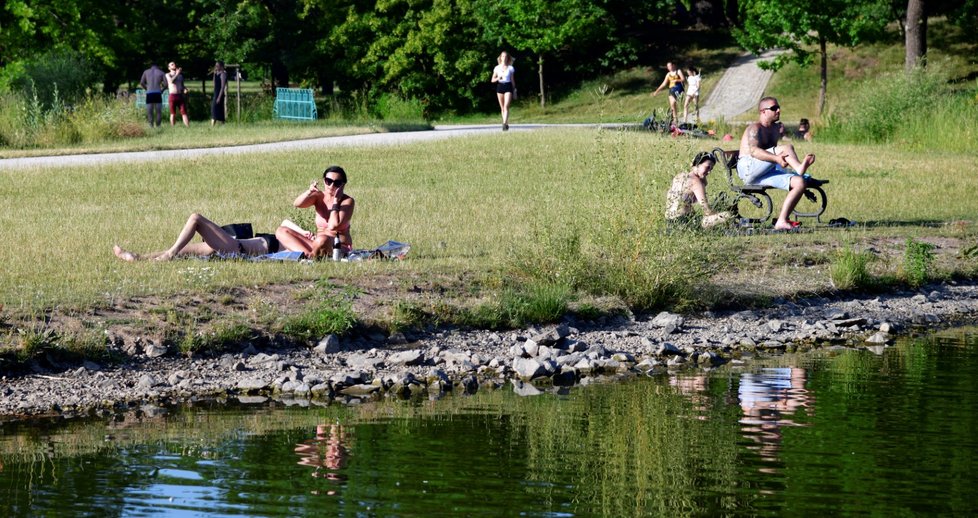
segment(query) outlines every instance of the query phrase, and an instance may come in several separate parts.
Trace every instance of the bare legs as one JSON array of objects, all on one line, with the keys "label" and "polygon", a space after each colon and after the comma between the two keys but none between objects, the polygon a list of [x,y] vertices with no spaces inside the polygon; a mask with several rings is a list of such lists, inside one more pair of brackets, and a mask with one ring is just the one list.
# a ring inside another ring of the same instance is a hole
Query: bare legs
[{"label": "bare legs", "polygon": [[699,108],[698,103],[699,95],[687,95],[684,101],[684,111],[683,122],[687,122],[689,103],[690,105],[690,101],[694,101],[694,105],[696,121],[698,124],[699,120]]},{"label": "bare legs", "polygon": [[497,97],[499,104],[501,110],[502,122],[504,129],[508,129],[509,110],[510,108],[512,97],[512,93],[506,92],[508,93],[497,93]]},{"label": "bare legs", "polygon": [[669,99],[670,111],[672,119],[671,120],[677,123],[679,122],[677,115],[677,99],[670,91]]},{"label": "bare legs", "polygon": [[787,219],[797,204],[805,190],[805,180],[799,175],[794,175],[790,181],[790,189],[783,204],[777,221],[774,227],[777,230],[789,230],[795,227]]},{"label": "bare legs", "polygon": [[799,160],[799,159],[792,144],[787,144],[776,148],[775,149],[775,154],[783,156],[791,168],[800,175],[804,174],[807,170],[815,161],[815,154],[807,154],[803,160]]},{"label": "bare legs", "polygon": [[306,257],[313,259],[320,257],[328,257],[332,255],[333,245],[333,237],[322,235],[315,241],[308,234],[300,233],[290,228],[284,226],[280,226],[275,233],[281,247],[291,251],[300,251],[304,253]]},{"label": "bare legs", "polygon": [[[169,260],[179,255],[208,255],[216,251],[228,253],[241,251],[239,242],[228,234],[216,224],[199,214],[193,213],[188,219],[174,244],[168,250],[148,254],[141,256],[125,250],[117,245],[113,248],[114,254],[121,259],[129,261],[153,259],[154,260]],[[197,234],[201,236],[203,243],[190,244],[191,239]]]}]

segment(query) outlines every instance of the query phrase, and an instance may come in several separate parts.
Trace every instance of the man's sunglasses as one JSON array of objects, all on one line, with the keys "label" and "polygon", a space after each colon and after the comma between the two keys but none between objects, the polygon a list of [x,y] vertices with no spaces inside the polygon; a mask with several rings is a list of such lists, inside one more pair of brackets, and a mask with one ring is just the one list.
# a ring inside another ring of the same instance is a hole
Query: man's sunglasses
[{"label": "man's sunglasses", "polygon": [[325,176],[324,181],[324,182],[327,187],[332,186],[335,184],[338,186],[342,186],[346,183],[344,180],[340,179],[333,179],[326,177]]},{"label": "man's sunglasses", "polygon": [[765,110],[775,111],[779,111],[780,110],[780,106],[778,105],[772,105],[772,106],[764,108],[762,108],[762,111]]}]

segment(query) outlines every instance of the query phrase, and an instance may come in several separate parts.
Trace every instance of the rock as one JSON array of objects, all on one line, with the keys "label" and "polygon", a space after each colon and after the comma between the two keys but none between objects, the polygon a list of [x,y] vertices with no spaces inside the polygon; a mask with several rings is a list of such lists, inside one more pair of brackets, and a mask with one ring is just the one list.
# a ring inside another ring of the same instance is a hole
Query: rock
[{"label": "rock", "polygon": [[394,345],[400,345],[407,344],[408,340],[406,336],[403,332],[398,331],[391,334],[388,339],[388,343]]},{"label": "rock", "polygon": [[143,351],[146,356],[150,358],[156,358],[164,356],[167,352],[167,348],[165,346],[151,342],[144,347]]},{"label": "rock", "polygon": [[879,327],[879,331],[883,333],[890,334],[894,333],[898,330],[894,324],[887,322],[882,322]]},{"label": "rock", "polygon": [[841,327],[851,327],[867,323],[865,318],[849,318],[847,319],[838,319],[834,321],[834,325]]},{"label": "rock", "polygon": [[255,355],[248,358],[247,363],[251,365],[258,365],[266,363],[277,362],[282,358],[277,354],[270,355],[263,353],[259,353]]},{"label": "rock", "polygon": [[704,351],[699,353],[696,357],[696,362],[697,364],[710,367],[719,365],[723,363],[723,359],[712,351]]},{"label": "rock", "polygon": [[139,379],[137,384],[137,388],[143,390],[147,390],[151,388],[160,384],[160,383],[155,377],[150,374],[143,374]]},{"label": "rock", "polygon": [[940,319],[937,315],[929,313],[914,313],[911,318],[911,323],[918,325],[924,325],[936,323],[940,323]]},{"label": "rock", "polygon": [[358,384],[356,385],[352,385],[339,390],[340,393],[345,395],[357,397],[370,395],[380,390],[381,386],[372,384]]},{"label": "rock", "polygon": [[881,355],[885,353],[886,347],[883,345],[873,345],[865,347],[865,349],[877,355]]},{"label": "rock", "polygon": [[865,339],[866,342],[872,344],[885,344],[891,341],[889,334],[879,331]]},{"label": "rock", "polygon": [[173,373],[167,378],[167,382],[172,386],[175,386],[188,377],[186,371],[178,371]]},{"label": "rock", "polygon": [[369,353],[360,353],[348,356],[346,359],[346,363],[349,368],[364,371],[374,371],[385,366],[385,360],[379,357],[370,355]]},{"label": "rock", "polygon": [[910,302],[914,303],[921,304],[928,302],[928,297],[922,294],[919,294],[912,297],[911,296]]},{"label": "rock", "polygon": [[539,352],[540,344],[532,339],[528,339],[521,346],[524,353],[527,357],[536,357]]},{"label": "rock", "polygon": [[783,325],[782,321],[776,319],[772,319],[766,323],[766,327],[772,332],[777,332],[781,331]]},{"label": "rock", "polygon": [[561,324],[545,330],[539,333],[530,335],[530,340],[534,342],[538,345],[546,345],[548,346],[556,344],[559,340],[568,336],[569,334],[569,327],[565,324]]},{"label": "rock", "polygon": [[366,378],[365,373],[358,371],[346,371],[348,372],[338,373],[331,376],[329,381],[336,385],[341,385],[348,386],[362,383]]},{"label": "rock", "polygon": [[513,383],[514,393],[520,396],[534,396],[542,394],[542,391],[541,391],[531,384],[518,380],[514,380]]},{"label": "rock", "polygon": [[89,372],[96,372],[101,371],[101,366],[98,364],[87,360],[82,362],[82,367]]},{"label": "rock", "polygon": [[828,320],[843,320],[849,317],[848,313],[844,310],[840,308],[832,308],[825,312],[825,318]]},{"label": "rock", "polygon": [[266,389],[268,387],[268,383],[260,379],[254,378],[246,378],[238,381],[236,388],[241,391],[248,392],[262,390]]},{"label": "rock", "polygon": [[319,341],[318,345],[314,349],[317,353],[324,354],[333,354],[339,352],[341,348],[339,338],[334,334],[329,334]]},{"label": "rock", "polygon": [[659,344],[654,353],[654,354],[658,356],[669,355],[681,355],[682,353],[675,345],[669,342],[664,342]]},{"label": "rock", "polygon": [[388,362],[392,365],[414,366],[421,365],[425,362],[425,358],[421,349],[413,349],[415,350],[404,351],[392,354],[388,358]]},{"label": "rock", "polygon": [[237,361],[232,364],[231,369],[233,371],[240,372],[245,371],[248,369],[246,365],[243,361]]},{"label": "rock", "polygon": [[546,375],[547,373],[546,369],[541,362],[533,358],[514,358],[512,366],[517,375],[524,379],[529,380]]},{"label": "rock", "polygon": [[757,314],[752,311],[746,310],[735,313],[730,318],[744,322],[750,322],[758,320]]},{"label": "rock", "polygon": [[629,353],[625,352],[620,352],[612,355],[610,359],[623,363],[635,363],[635,357]]},{"label": "rock", "polygon": [[268,401],[268,398],[264,396],[252,396],[240,395],[235,398],[242,404],[262,404]]},{"label": "rock", "polygon": [[664,311],[659,313],[652,321],[652,325],[661,328],[671,329],[671,331],[667,331],[668,334],[682,327],[684,323],[684,318],[680,315],[667,312]]}]

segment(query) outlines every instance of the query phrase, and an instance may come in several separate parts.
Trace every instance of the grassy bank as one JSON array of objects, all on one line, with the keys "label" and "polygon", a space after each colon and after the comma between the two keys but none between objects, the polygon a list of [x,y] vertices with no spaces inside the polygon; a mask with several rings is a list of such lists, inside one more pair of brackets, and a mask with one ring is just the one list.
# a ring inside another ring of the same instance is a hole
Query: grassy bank
[{"label": "grassy bank", "polygon": [[[39,340],[51,315],[78,315],[81,322],[106,319],[96,316],[139,306],[181,330],[180,347],[191,350],[204,346],[192,337],[196,325],[215,325],[231,340],[248,335],[248,329],[272,327],[300,339],[357,321],[382,321],[390,330],[433,322],[500,327],[556,318],[569,309],[588,315],[612,306],[640,311],[710,307],[738,300],[832,290],[831,267],[843,247],[874,255],[865,266],[873,278],[905,279],[902,255],[907,238],[937,243],[937,260],[924,265],[926,279],[976,274],[978,261],[963,250],[978,243],[973,197],[978,181],[970,172],[976,153],[921,154],[883,145],[802,144],[803,151],[818,153],[818,176],[830,179],[827,219],[842,217],[868,225],[849,230],[825,229],[790,235],[752,235],[666,231],[663,216],[664,195],[674,174],[708,141],[663,138],[645,133],[579,129],[511,132],[411,146],[236,156],[88,168],[52,168],[0,172],[0,191],[7,202],[0,209],[0,225],[10,246],[0,249],[4,273],[0,281],[0,338],[8,348]],[[399,263],[254,264],[249,262],[180,260],[168,263],[124,263],[111,254],[115,242],[137,252],[167,248],[189,214],[197,211],[221,223],[251,221],[257,231],[270,231],[291,212],[290,202],[330,162],[344,165],[352,178],[347,191],[358,200],[353,233],[356,247],[374,247],[391,238],[412,244],[409,260]],[[220,321],[203,300],[238,311],[235,317]],[[714,194],[725,186],[717,174],[709,189]],[[19,332],[27,322],[35,326],[29,333]],[[942,171],[940,182],[929,171]]]}]

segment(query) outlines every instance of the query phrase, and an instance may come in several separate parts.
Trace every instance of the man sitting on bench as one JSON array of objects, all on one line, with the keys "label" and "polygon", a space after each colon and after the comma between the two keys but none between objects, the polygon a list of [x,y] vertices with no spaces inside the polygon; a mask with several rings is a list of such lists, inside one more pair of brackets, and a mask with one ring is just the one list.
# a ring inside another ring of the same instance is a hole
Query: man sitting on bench
[{"label": "man sitting on bench", "polygon": [[[788,217],[797,204],[806,189],[806,181],[812,183],[817,182],[803,176],[815,160],[814,154],[808,154],[800,161],[792,144],[777,145],[781,136],[777,124],[780,118],[780,107],[776,98],[764,97],[759,102],[759,121],[749,124],[742,137],[737,165],[738,175],[745,184],[768,186],[789,191],[774,227],[777,230],[789,230],[797,226],[797,222],[789,221]],[[784,168],[789,166],[795,171],[791,173]]]}]

